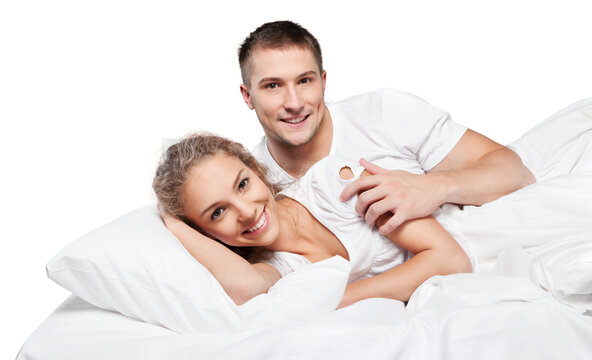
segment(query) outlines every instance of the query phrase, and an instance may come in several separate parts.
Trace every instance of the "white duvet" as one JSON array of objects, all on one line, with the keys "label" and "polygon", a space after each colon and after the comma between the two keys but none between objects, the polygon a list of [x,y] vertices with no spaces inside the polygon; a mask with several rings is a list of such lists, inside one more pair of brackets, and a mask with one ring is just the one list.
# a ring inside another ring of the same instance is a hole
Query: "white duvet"
[{"label": "white duvet", "polygon": [[315,320],[286,322],[258,330],[234,334],[177,334],[162,327],[127,318],[120,314],[99,309],[74,297],[70,298],[47,319],[29,339],[19,355],[18,360],[41,359],[112,359],[377,359],[589,359],[592,352],[592,319],[558,302],[531,282],[522,279],[471,274],[459,274],[451,276],[432,278],[418,289],[406,308],[402,302],[385,299],[369,299],[331,313]]},{"label": "white duvet", "polygon": [[[443,206],[446,221],[452,222],[468,240],[470,249],[477,261],[478,273],[433,277],[417,289],[407,305],[395,300],[369,299],[340,310],[326,312],[305,320],[292,317],[233,333],[205,332],[180,334],[161,326],[126,317],[115,311],[104,310],[73,295],[62,304],[28,339],[18,356],[17,360],[92,359],[421,359],[592,359],[592,218],[592,99],[577,103],[552,116],[510,145],[537,176],[537,183],[481,207]],[[271,296],[256,301],[273,301]]]}]

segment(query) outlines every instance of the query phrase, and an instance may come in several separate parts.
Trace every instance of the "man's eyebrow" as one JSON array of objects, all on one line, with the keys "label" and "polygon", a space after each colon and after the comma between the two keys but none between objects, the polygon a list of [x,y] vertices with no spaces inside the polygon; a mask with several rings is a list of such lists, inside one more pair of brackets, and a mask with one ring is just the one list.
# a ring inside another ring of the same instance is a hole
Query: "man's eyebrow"
[{"label": "man's eyebrow", "polygon": [[280,82],[281,80],[280,78],[276,77],[267,77],[263,78],[257,83],[260,84],[268,82]]},{"label": "man's eyebrow", "polygon": [[[241,180],[242,176],[241,176],[245,169],[243,168],[238,172],[233,184],[233,189],[236,189],[238,186],[238,184]],[[205,215],[207,213],[213,208],[217,207],[220,202],[215,202],[209,206],[202,212],[201,217],[203,218]]]},{"label": "man's eyebrow", "polygon": [[298,77],[302,77],[311,75],[315,75],[316,76],[317,74],[318,73],[312,70],[305,72],[299,75]]},{"label": "man's eyebrow", "polygon": [[[281,78],[277,77],[266,77],[259,80],[258,84],[260,84],[268,82],[281,82],[282,80]],[[313,70],[309,70],[297,76],[297,78],[299,78],[312,75],[317,75],[317,72]]]}]

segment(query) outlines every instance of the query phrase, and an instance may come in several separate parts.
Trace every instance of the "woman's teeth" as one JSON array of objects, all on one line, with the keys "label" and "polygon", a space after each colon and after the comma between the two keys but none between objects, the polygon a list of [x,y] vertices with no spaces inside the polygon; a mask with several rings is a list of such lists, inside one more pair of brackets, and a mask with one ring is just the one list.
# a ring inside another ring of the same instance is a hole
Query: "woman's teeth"
[{"label": "woman's teeth", "polygon": [[248,233],[253,232],[259,229],[264,225],[266,221],[266,216],[264,211],[258,222],[253,226],[245,231]]}]

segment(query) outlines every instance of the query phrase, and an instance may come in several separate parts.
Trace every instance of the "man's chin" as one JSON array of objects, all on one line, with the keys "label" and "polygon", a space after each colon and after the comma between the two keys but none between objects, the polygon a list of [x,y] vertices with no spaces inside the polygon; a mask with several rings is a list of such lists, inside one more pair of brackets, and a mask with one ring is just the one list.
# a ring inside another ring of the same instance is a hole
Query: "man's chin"
[{"label": "man's chin", "polygon": [[305,139],[300,138],[284,139],[284,142],[286,146],[292,147],[296,148],[304,146],[311,142],[312,138],[312,135],[311,137],[303,138]]}]

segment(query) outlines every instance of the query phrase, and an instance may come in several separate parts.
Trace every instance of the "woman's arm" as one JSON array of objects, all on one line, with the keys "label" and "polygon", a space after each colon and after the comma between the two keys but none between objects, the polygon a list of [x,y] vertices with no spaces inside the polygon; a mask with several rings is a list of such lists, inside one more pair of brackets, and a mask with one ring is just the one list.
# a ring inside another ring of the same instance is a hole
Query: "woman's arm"
[{"label": "woman's arm", "polygon": [[[373,277],[355,282],[348,285],[340,306],[347,306],[360,300],[372,297],[379,297],[396,299],[402,301],[408,301],[411,295],[419,285],[432,276],[472,271],[472,266],[465,252],[451,235],[432,216],[411,220],[404,223],[387,236],[398,245],[415,254],[410,260],[388,271]],[[391,215],[384,215],[376,222],[381,224],[387,221]]]},{"label": "woman's arm", "polygon": [[203,235],[179,219],[172,216],[159,207],[162,219],[168,229],[173,233],[192,256],[201,264],[206,267],[222,286],[231,299],[239,306],[259,294],[264,293],[281,278],[280,272],[272,266],[264,263],[251,264],[243,258],[216,241]]}]

